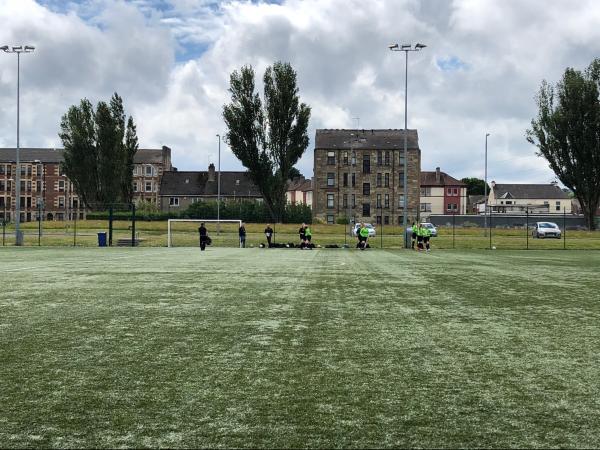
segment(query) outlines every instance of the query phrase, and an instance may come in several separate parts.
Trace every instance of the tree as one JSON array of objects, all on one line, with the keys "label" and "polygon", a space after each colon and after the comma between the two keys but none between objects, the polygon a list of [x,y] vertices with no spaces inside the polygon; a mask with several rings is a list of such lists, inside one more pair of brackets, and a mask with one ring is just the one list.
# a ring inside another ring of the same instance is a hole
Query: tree
[{"label": "tree", "polygon": [[537,117],[531,121],[531,129],[526,131],[527,140],[539,148],[538,156],[545,158],[560,181],[571,190],[580,203],[589,230],[595,229],[594,214],[600,200],[600,59],[595,59],[584,73],[568,67],[561,81],[554,87],[543,81],[536,100],[539,111]]},{"label": "tree", "polygon": [[307,131],[311,108],[298,100],[297,74],[289,63],[277,62],[266,70],[264,76],[264,105],[255,89],[255,75],[252,66],[245,66],[231,74],[230,83],[231,103],[223,106],[223,116],[228,129],[226,136],[233,153],[248,170],[248,174],[260,191],[273,220],[281,221],[285,211],[285,193],[287,183],[294,165],[302,155],[308,146],[309,141]]},{"label": "tree", "polygon": [[60,135],[64,148],[64,159],[62,166],[66,175],[74,185],[76,191],[85,206],[98,205],[105,206],[117,202],[130,203],[133,195],[132,184],[133,160],[138,147],[135,123],[131,117],[126,121],[122,99],[116,92],[108,103],[100,101],[95,111],[90,101],[84,98],[78,106],[73,105],[62,118]]},{"label": "tree", "polygon": [[296,179],[294,178],[299,178],[303,176],[299,170],[295,167],[292,167],[290,170],[288,178],[291,180]]},{"label": "tree", "polygon": [[[467,195],[485,195],[485,181],[474,177],[470,177],[466,178],[462,178],[461,181],[467,185]],[[488,185],[488,192],[490,191]]]}]

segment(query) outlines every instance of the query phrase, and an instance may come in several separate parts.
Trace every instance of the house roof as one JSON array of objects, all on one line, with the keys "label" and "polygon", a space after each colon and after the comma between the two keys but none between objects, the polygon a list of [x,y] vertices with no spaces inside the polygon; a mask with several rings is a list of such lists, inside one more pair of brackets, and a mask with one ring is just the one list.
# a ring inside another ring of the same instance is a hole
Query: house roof
[{"label": "house roof", "polygon": [[421,186],[467,186],[461,181],[456,179],[444,172],[440,171],[439,174],[439,179],[436,178],[436,171],[422,171],[420,176],[420,180]]},{"label": "house roof", "polygon": [[[404,148],[404,130],[394,129],[362,130],[354,129],[318,129],[316,132],[315,145],[315,149],[351,149],[399,150]],[[412,149],[418,149],[418,135],[417,130],[408,130],[407,137],[407,148]]]},{"label": "house roof", "polygon": [[[19,154],[21,162],[28,162],[39,161],[43,163],[59,163],[63,161],[63,154],[64,150],[61,148],[20,148]],[[134,158],[134,163],[140,164],[141,163],[151,164],[152,163],[159,164],[163,162],[163,149],[138,149]],[[16,162],[16,148],[0,148],[0,162]]]},{"label": "house roof", "polygon": [[534,199],[567,199],[570,197],[557,186],[552,184],[496,184],[492,183],[492,187],[496,198]]},{"label": "house roof", "polygon": [[[218,192],[217,174],[215,172],[214,181],[209,181],[209,175],[208,171],[164,171],[162,177],[159,196],[217,196]],[[225,172],[221,171],[221,195],[230,197],[234,196],[243,197],[261,197],[259,190],[250,179],[246,172]]]},{"label": "house roof", "polygon": [[312,184],[312,179],[306,179],[303,177],[297,177],[288,181],[287,190],[290,191],[301,191],[305,192],[313,189]]},{"label": "house roof", "polygon": [[473,204],[481,203],[485,202],[485,198],[487,198],[483,195],[469,195],[468,198],[468,203]]}]

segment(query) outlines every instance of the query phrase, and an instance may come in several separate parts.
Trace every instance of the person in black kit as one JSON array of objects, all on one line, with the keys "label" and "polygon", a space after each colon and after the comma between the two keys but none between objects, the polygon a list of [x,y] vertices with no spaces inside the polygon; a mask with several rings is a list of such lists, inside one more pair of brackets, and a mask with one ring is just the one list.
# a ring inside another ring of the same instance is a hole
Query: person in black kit
[{"label": "person in black kit", "polygon": [[270,248],[272,247],[272,242],[271,242],[273,234],[273,230],[270,225],[269,223],[264,231],[266,237],[267,239],[269,249]]},{"label": "person in black kit", "polygon": [[305,232],[306,228],[306,224],[304,223],[303,223],[299,230],[300,243],[300,247],[303,248],[304,248],[306,244],[305,240],[306,240]]},{"label": "person in black kit", "polygon": [[241,226],[239,228],[239,232],[240,248],[245,248],[246,236],[245,224],[241,222]]},{"label": "person in black kit", "polygon": [[205,250],[208,239],[207,228],[206,230],[205,224],[206,223],[202,222],[201,225],[198,230],[199,231],[200,247],[201,251]]}]

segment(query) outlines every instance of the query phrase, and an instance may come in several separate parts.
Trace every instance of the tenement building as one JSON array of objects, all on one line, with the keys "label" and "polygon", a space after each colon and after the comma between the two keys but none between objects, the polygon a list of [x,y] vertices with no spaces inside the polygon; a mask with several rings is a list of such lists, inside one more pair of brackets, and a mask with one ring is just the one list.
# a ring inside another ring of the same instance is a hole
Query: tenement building
[{"label": "tenement building", "polygon": [[407,143],[407,185],[404,187],[404,130],[389,129],[381,130],[322,129],[316,131],[314,158],[314,176],[313,217],[330,224],[349,217],[351,221],[361,221],[387,225],[402,225],[404,210],[406,206],[409,223],[419,218],[420,192],[420,150],[418,144],[418,135],[416,130],[408,130]]},{"label": "tenement building", "polygon": [[[85,210],[82,206],[73,185],[61,170],[61,164],[63,160],[63,150],[50,148],[20,148],[20,177],[20,221],[25,222],[38,220],[38,214],[44,220],[71,220],[85,217]],[[160,183],[163,172],[172,170],[171,159],[171,151],[167,146],[160,149],[139,149],[134,158],[133,180],[134,202],[149,201],[158,205]],[[0,148],[0,219],[13,221],[16,208],[16,148]]]}]

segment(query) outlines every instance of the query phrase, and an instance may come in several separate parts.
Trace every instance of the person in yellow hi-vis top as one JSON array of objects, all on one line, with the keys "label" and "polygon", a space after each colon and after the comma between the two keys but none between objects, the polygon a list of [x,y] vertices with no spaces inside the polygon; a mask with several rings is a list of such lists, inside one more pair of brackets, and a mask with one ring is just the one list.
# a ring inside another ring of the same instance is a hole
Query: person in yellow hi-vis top
[{"label": "person in yellow hi-vis top", "polygon": [[365,250],[366,247],[367,249],[367,242],[369,235],[369,231],[367,227],[363,224],[361,224],[361,227],[359,231],[359,245],[361,250]]},{"label": "person in yellow hi-vis top", "polygon": [[411,247],[414,251],[415,249],[415,243],[416,243],[418,227],[416,223],[414,222],[413,221],[411,229],[412,231]]},{"label": "person in yellow hi-vis top", "polygon": [[424,228],[420,223],[417,228],[417,251],[419,251],[419,252],[424,249],[423,241],[424,239]]},{"label": "person in yellow hi-vis top", "polygon": [[421,229],[422,229],[423,237],[423,242],[427,253],[428,252],[430,251],[430,244],[431,230],[425,226],[422,226]]}]

